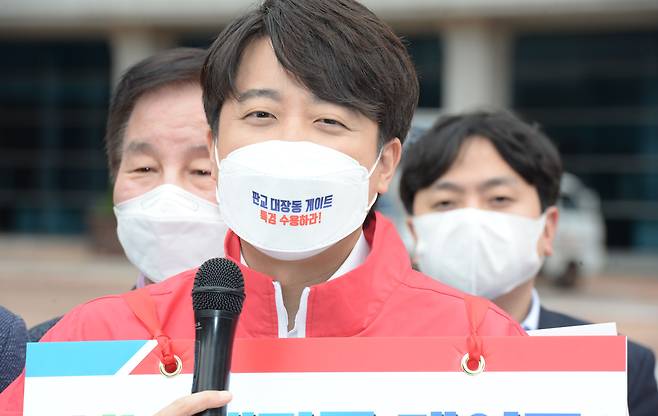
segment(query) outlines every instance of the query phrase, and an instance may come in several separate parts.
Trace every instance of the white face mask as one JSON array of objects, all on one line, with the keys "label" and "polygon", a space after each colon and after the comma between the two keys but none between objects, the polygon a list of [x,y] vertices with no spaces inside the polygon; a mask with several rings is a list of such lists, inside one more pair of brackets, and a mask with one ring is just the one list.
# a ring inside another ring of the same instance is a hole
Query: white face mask
[{"label": "white face mask", "polygon": [[288,261],[308,258],[321,252],[361,227],[370,208],[374,204],[376,196],[368,202],[369,179],[380,157],[370,171],[345,154],[327,147],[305,141],[283,141],[273,140],[250,145],[235,150],[219,163],[218,196],[221,213],[228,226],[240,237],[270,257]]},{"label": "white face mask", "polygon": [[543,262],[537,252],[537,243],[544,229],[546,219],[544,215],[538,219],[530,219],[522,216],[468,208],[439,213],[432,213],[412,218],[417,241],[415,254],[418,266],[422,272],[448,285],[468,293],[493,299],[509,292],[516,287],[536,276]]},{"label": "white face mask", "polygon": [[114,208],[118,226],[117,231],[119,239],[127,257],[146,277],[155,282],[159,282],[184,271],[200,265],[207,259],[224,256],[224,238],[228,229],[220,217],[218,206],[183,189],[171,184],[164,184],[142,195],[118,204]]}]

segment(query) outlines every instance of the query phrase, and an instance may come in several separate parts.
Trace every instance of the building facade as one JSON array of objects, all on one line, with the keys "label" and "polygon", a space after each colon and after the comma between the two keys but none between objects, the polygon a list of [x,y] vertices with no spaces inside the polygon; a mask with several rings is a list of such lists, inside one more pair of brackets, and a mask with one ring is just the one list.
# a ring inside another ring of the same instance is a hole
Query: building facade
[{"label": "building facade", "polygon": [[[406,38],[421,79],[420,117],[429,120],[438,113],[483,108],[512,108],[530,121],[538,122],[559,147],[567,168],[600,194],[610,248],[658,253],[658,2],[652,0],[372,0],[364,2]],[[179,45],[206,46],[228,21],[253,4],[243,0],[192,0],[185,2],[115,0],[111,2],[84,1],[6,0],[0,6],[0,227],[2,233],[84,234],[89,213],[109,207],[109,187],[102,141],[110,88],[124,69],[159,49]]]}]

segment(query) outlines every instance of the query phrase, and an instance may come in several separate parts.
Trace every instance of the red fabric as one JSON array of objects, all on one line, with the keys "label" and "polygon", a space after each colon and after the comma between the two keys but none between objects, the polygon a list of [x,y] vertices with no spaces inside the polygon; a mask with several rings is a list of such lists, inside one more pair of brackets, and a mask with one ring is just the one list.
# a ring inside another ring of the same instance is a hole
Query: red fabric
[{"label": "red fabric", "polygon": [[162,330],[161,322],[157,315],[157,310],[152,298],[148,292],[144,288],[125,293],[122,296],[137,318],[149,332],[152,338],[157,340],[160,359],[165,369],[168,373],[172,373],[176,371],[177,365],[172,349],[171,340]]},{"label": "red fabric", "polygon": [[467,340],[467,346],[469,357],[467,364],[468,368],[473,371],[478,368],[480,359],[483,353],[483,341],[479,333],[480,325],[483,323],[489,308],[488,302],[484,299],[476,296],[467,295],[465,298],[466,313],[469,321],[470,331]]},{"label": "red fabric", "polygon": [[[352,337],[348,338],[321,338],[291,339],[284,343],[273,339],[240,339],[236,341],[231,363],[231,373],[278,372],[292,373],[315,372],[451,372],[457,374],[462,372],[460,365],[467,343],[465,338],[444,338],[422,337],[400,338]],[[514,372],[544,372],[548,373],[565,372],[626,372],[626,338],[622,336],[504,337],[484,337],[486,365],[486,372],[504,372],[510,375]],[[156,365],[143,374],[154,374]],[[472,413],[459,414],[467,416]],[[491,416],[495,413],[486,413]]]},{"label": "red fabric", "polygon": [[[364,232],[371,248],[370,254],[362,265],[340,277],[311,287],[308,300],[306,330],[307,337],[342,337],[357,336],[380,337],[425,336],[469,336],[473,329],[472,321],[465,311],[465,294],[412,270],[407,252],[392,223],[377,212],[375,218],[367,223]],[[151,339],[151,334],[135,316],[122,297],[118,295],[98,298],[75,308],[44,336],[41,342],[56,341]],[[275,302],[275,293],[271,277],[250,269],[240,263],[240,244],[238,236],[229,231],[225,241],[226,256],[238,264],[244,274],[246,297],[236,336],[251,338],[276,338],[278,334],[278,321]],[[148,286],[144,289],[153,299],[163,332],[173,339],[194,339],[194,325],[191,294],[196,268],[182,273],[161,283]],[[481,300],[475,317],[480,318],[476,327],[479,336],[525,335],[520,326],[502,310],[486,300]],[[21,412],[24,376],[20,376],[0,397],[0,408]]]}]

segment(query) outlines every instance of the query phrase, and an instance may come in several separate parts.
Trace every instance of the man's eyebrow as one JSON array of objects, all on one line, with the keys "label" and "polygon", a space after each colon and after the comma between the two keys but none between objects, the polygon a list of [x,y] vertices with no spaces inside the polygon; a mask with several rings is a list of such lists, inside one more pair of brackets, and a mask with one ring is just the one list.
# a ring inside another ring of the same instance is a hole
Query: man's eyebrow
[{"label": "man's eyebrow", "polygon": [[460,193],[464,193],[464,189],[458,185],[452,182],[446,181],[437,181],[432,187],[433,190],[444,190],[456,192]]},{"label": "man's eyebrow", "polygon": [[192,145],[188,147],[187,147],[184,152],[186,156],[191,157],[209,157],[209,153],[208,148],[206,145]]},{"label": "man's eyebrow", "polygon": [[129,154],[142,154],[153,155],[157,154],[156,148],[149,143],[142,141],[132,141],[127,144],[124,150],[124,153]]},{"label": "man's eyebrow", "polygon": [[478,191],[484,191],[498,186],[513,185],[517,184],[518,180],[512,177],[497,177],[488,180],[478,186]]},{"label": "man's eyebrow", "polygon": [[271,99],[275,101],[282,101],[281,95],[278,91],[271,89],[250,89],[236,94],[236,100],[239,102],[243,102],[250,99],[257,98],[267,98]]},{"label": "man's eyebrow", "polygon": [[355,108],[350,106],[329,101],[321,98],[314,94],[312,94],[312,103],[320,105],[331,105],[339,107],[347,112],[351,115],[355,116],[364,115]]}]

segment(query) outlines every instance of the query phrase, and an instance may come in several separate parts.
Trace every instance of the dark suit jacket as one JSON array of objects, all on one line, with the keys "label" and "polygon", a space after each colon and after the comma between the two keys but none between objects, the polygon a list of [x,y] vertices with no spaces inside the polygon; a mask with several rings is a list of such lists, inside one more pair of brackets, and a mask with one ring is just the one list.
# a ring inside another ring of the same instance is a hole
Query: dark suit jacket
[{"label": "dark suit jacket", "polygon": [[28,330],[28,342],[39,342],[42,337],[63,317],[61,316],[54,318],[36,325]]},{"label": "dark suit jacket", "polygon": [[[655,357],[653,352],[647,348],[629,340],[627,353],[628,361],[627,367],[628,395],[628,404],[630,416],[658,416],[658,389],[655,376]],[[540,310],[539,329],[589,324],[590,323],[559,313],[548,310],[542,307]]]},{"label": "dark suit jacket", "polygon": [[0,306],[0,393],[21,373],[25,363],[25,352],[27,337],[27,332],[25,324],[21,318],[8,310]]}]

